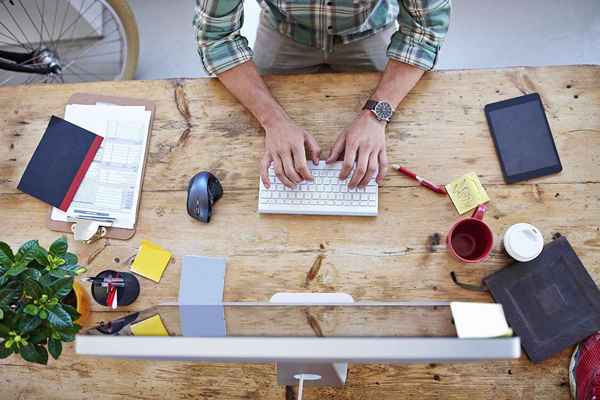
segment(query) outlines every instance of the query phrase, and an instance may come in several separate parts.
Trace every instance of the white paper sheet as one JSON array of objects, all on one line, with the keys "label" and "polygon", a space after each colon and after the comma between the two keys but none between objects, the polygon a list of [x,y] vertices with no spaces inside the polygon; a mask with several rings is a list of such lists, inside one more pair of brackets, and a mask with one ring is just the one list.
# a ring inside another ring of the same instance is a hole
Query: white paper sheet
[{"label": "white paper sheet", "polygon": [[451,302],[450,305],[457,332],[459,338],[489,338],[505,336],[512,336],[513,330],[509,327],[504,314],[502,305],[494,303]]},{"label": "white paper sheet", "polygon": [[72,203],[66,213],[54,208],[51,215],[52,220],[66,222],[68,217],[74,218],[78,215],[74,210],[80,210],[97,213],[106,213],[116,220],[112,227],[131,229],[135,226],[147,142],[151,113],[142,107],[102,105],[67,105],[64,119],[105,138],[79,188]]}]

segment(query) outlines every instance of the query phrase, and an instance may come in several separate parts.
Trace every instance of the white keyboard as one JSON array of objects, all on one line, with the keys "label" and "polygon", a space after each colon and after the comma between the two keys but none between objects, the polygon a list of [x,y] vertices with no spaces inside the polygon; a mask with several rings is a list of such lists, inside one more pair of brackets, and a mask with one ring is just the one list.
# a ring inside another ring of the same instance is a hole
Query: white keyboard
[{"label": "white keyboard", "polygon": [[309,161],[308,166],[314,179],[312,182],[304,182],[291,189],[282,184],[275,175],[273,167],[269,169],[269,178],[272,186],[268,189],[260,182],[258,209],[259,213],[300,214],[361,216],[376,216],[378,211],[378,187],[373,177],[366,188],[349,189],[347,185],[350,181],[352,175],[342,182],[338,177],[342,166],[342,161],[327,165],[323,160],[316,166]]}]

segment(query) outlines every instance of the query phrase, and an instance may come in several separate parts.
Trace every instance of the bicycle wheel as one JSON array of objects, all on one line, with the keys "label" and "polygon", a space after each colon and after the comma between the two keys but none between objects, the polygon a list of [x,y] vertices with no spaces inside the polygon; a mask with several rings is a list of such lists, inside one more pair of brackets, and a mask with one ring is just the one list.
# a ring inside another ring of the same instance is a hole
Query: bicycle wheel
[{"label": "bicycle wheel", "polygon": [[95,81],[132,79],[137,68],[139,49],[139,34],[133,13],[126,0],[0,0],[0,85],[52,83],[69,83]]}]

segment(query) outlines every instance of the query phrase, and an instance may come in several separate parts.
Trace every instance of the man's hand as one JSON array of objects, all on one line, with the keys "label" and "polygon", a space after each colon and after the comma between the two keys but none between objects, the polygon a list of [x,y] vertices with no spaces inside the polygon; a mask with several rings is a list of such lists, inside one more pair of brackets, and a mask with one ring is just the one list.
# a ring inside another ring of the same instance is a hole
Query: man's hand
[{"label": "man's hand", "polygon": [[327,160],[327,164],[337,161],[341,154],[344,153],[344,162],[339,177],[342,180],[346,179],[352,170],[355,160],[356,166],[352,178],[349,183],[349,188],[361,187],[365,187],[377,170],[378,172],[376,180],[380,185],[386,174],[388,163],[385,139],[385,123],[377,120],[371,111],[363,110],[348,128],[339,135],[333,147]]},{"label": "man's hand", "polygon": [[299,127],[292,121],[286,118],[271,125],[265,126],[266,135],[265,142],[265,153],[260,165],[260,173],[263,184],[269,189],[271,183],[268,176],[268,168],[272,162],[274,165],[275,173],[279,180],[286,186],[292,188],[303,181],[308,180],[312,182],[313,178],[307,166],[307,162],[305,152],[306,145],[310,158],[316,166],[319,163],[320,149],[314,137],[305,130]]}]

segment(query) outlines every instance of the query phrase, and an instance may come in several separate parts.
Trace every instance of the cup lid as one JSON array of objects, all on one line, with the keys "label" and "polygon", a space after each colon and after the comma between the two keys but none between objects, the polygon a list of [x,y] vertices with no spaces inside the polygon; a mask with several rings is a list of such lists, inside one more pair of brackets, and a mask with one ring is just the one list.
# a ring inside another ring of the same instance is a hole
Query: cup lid
[{"label": "cup lid", "polygon": [[540,231],[535,227],[527,223],[517,223],[519,224],[512,225],[506,232],[503,240],[505,249],[510,256],[516,260],[522,262],[533,260],[535,258],[542,252],[544,244],[544,240]]}]

